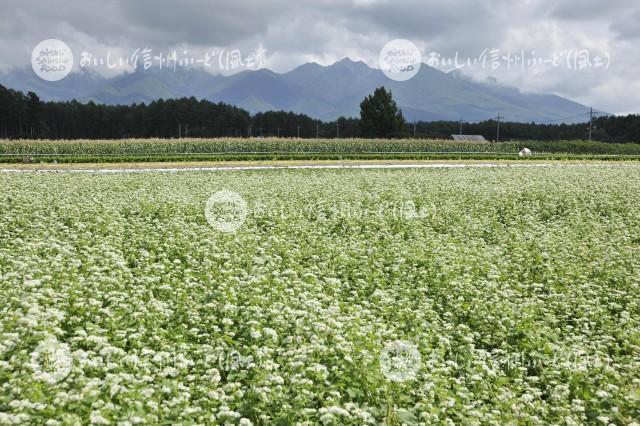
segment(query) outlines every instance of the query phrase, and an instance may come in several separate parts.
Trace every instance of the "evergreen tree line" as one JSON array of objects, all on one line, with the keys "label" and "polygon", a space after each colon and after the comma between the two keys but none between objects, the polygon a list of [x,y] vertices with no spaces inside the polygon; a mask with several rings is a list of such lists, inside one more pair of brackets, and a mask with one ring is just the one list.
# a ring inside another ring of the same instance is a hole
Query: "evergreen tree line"
[{"label": "evergreen tree line", "polygon": [[[187,98],[154,101],[148,104],[116,105],[106,105],[73,101],[63,102],[42,102],[34,92],[24,93],[0,86],[0,138],[91,139],[206,137],[270,137],[335,138],[367,137],[372,133],[360,119],[343,117],[331,122],[325,122],[300,114],[282,111],[270,111],[252,115],[242,109],[227,104]],[[588,123],[568,124],[543,124],[506,122],[500,124],[500,140],[572,140],[588,138]],[[640,142],[640,115],[598,117],[593,121],[592,138],[599,141],[624,143]],[[393,137],[447,138],[460,132],[460,123],[456,121],[422,122],[404,123],[401,130],[394,133]],[[490,140],[496,140],[497,123],[494,119],[480,122],[462,124],[462,134],[479,134]]]}]

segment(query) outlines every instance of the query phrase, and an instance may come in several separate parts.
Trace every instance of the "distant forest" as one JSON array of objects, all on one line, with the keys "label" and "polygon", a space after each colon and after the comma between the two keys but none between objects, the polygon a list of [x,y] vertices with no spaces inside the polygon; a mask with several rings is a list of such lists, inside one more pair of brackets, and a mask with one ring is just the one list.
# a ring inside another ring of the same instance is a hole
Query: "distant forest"
[{"label": "distant forest", "polygon": [[[361,137],[359,118],[341,118],[332,122],[323,122],[304,115],[281,111],[271,111],[253,115],[242,109],[227,104],[187,98],[154,101],[148,104],[116,105],[105,105],[73,101],[65,102],[42,102],[34,92],[24,93],[0,86],[0,138],[93,139],[204,137],[269,137],[273,136],[311,138],[350,138]],[[575,140],[588,138],[588,124],[546,124],[506,122],[500,124],[500,140]],[[593,119],[592,139],[600,141],[623,143],[640,142],[640,115],[604,116]],[[407,123],[403,132],[398,133],[396,137],[410,137],[414,135],[421,138],[449,138],[460,131],[460,123],[455,121],[435,121],[413,123]],[[482,135],[489,140],[495,140],[497,124],[495,120],[462,124],[462,133]]]}]

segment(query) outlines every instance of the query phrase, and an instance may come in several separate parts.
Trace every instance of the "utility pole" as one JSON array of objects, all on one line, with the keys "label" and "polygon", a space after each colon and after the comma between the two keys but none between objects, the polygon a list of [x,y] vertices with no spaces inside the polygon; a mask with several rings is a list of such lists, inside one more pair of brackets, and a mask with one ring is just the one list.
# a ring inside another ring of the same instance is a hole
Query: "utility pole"
[{"label": "utility pole", "polygon": [[182,136],[181,130],[182,132],[182,130],[180,122],[178,125],[179,137],[180,139]]},{"label": "utility pole", "polygon": [[415,140],[416,136],[416,123],[414,120],[413,125],[413,137]]},{"label": "utility pole", "polygon": [[336,122],[337,134],[337,138],[339,138],[339,121]]},{"label": "utility pole", "polygon": [[251,126],[249,126],[248,131],[248,137],[251,138],[252,136]]},{"label": "utility pole", "polygon": [[459,123],[459,135],[462,135],[462,118],[460,118]]},{"label": "utility pole", "polygon": [[319,137],[319,124],[316,124],[316,139],[320,138]]},{"label": "utility pole", "polygon": [[280,129],[278,126],[277,131],[277,137],[280,138]]},{"label": "utility pole", "polygon": [[592,139],[592,129],[593,113],[593,109],[591,106],[589,114],[589,140],[591,143]]},{"label": "utility pole", "polygon": [[297,137],[299,140],[300,136],[300,127],[298,124],[297,129]]},{"label": "utility pole", "polygon": [[505,118],[499,115],[501,114],[498,114],[497,119],[497,131],[496,142],[499,142],[500,140],[500,119]]}]

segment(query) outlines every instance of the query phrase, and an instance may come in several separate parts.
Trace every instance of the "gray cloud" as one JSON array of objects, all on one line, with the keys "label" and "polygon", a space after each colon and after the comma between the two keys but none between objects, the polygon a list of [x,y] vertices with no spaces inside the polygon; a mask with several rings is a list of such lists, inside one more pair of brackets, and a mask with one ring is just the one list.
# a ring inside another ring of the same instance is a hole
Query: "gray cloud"
[{"label": "gray cloud", "polygon": [[562,50],[588,49],[598,54],[605,51],[613,60],[609,69],[578,71],[556,66],[542,70],[464,69],[465,73],[479,79],[494,76],[503,83],[517,85],[526,90],[554,92],[613,112],[640,111],[640,103],[626,87],[638,88],[640,79],[634,71],[640,67],[640,56],[633,47],[640,35],[640,7],[636,0],[613,0],[603,3],[598,0],[530,0],[519,2],[499,0],[274,0],[269,2],[254,0],[215,1],[207,0],[49,0],[45,3],[38,0],[0,1],[3,12],[0,20],[0,69],[28,65],[32,47],[44,38],[61,38],[75,50],[110,50],[127,52],[140,47],[168,49],[178,46],[189,47],[195,50],[210,47],[239,48],[245,52],[262,44],[268,51],[268,67],[278,71],[285,71],[304,62],[313,61],[328,64],[345,56],[362,60],[375,67],[379,49],[392,38],[407,38],[415,42],[425,54],[434,50],[445,56],[478,56],[483,49],[499,48],[502,53],[534,50],[540,55],[549,57]]},{"label": "gray cloud", "polygon": [[165,43],[182,43],[200,45],[213,45],[217,46],[240,42],[257,34],[263,34],[272,22],[278,18],[282,11],[286,11],[286,4],[281,1],[274,1],[266,2],[247,0],[235,0],[228,2],[213,2],[205,0],[184,0],[179,3],[173,0],[144,0],[123,2],[123,12],[134,26],[138,27],[157,37],[146,42]]},{"label": "gray cloud", "polygon": [[622,15],[614,20],[611,25],[611,30],[616,33],[619,39],[625,40],[631,40],[640,38],[640,7],[635,12]]}]

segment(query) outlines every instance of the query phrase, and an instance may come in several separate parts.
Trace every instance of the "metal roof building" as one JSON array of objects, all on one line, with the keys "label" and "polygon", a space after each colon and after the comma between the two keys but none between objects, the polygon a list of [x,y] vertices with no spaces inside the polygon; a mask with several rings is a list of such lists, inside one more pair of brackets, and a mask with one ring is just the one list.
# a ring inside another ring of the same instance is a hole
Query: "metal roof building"
[{"label": "metal roof building", "polygon": [[463,135],[453,134],[452,137],[455,141],[465,141],[484,142],[489,142],[481,135]]}]

